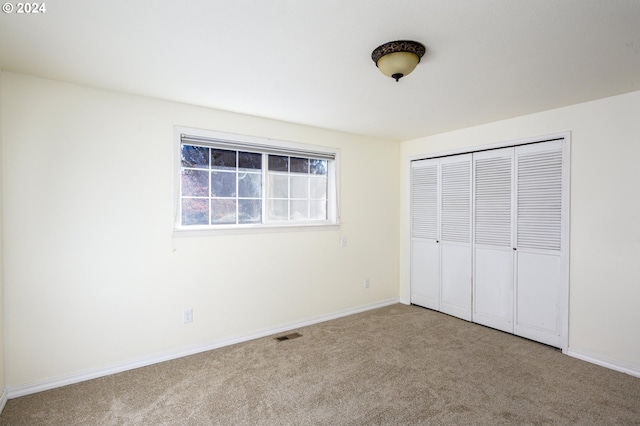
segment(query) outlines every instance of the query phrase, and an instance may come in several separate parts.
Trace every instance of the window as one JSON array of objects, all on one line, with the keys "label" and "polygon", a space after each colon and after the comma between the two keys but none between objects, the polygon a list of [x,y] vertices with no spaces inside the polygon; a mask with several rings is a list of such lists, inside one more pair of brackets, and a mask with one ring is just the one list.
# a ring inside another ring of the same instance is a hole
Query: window
[{"label": "window", "polygon": [[176,231],[235,229],[245,228],[250,229],[289,226],[312,226],[337,224],[336,193],[336,151],[317,150],[304,145],[270,141],[253,138],[191,130],[176,128],[179,147],[179,168],[176,225]]}]

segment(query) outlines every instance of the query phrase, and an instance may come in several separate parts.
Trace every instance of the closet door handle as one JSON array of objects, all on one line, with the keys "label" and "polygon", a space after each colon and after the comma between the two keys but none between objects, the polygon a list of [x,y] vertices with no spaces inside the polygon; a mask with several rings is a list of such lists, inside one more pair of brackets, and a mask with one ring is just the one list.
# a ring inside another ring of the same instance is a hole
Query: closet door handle
[{"label": "closet door handle", "polygon": [[515,247],[512,249],[515,251],[518,249]]}]

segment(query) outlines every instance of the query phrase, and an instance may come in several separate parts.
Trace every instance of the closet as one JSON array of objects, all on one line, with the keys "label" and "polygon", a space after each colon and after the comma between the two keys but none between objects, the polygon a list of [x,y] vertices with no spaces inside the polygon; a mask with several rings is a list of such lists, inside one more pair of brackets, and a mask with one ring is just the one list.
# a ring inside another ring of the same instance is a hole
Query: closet
[{"label": "closet", "polygon": [[528,142],[520,145],[412,161],[410,206],[411,222],[410,293],[411,303],[561,348],[566,342],[568,271],[567,247],[568,237],[568,152],[566,136],[551,140]]}]

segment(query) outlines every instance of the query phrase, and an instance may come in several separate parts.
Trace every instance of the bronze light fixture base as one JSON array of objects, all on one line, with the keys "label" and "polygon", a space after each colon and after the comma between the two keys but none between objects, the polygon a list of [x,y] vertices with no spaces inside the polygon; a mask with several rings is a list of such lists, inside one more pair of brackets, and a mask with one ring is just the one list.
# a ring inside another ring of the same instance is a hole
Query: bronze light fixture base
[{"label": "bronze light fixture base", "polygon": [[371,55],[372,59],[383,74],[393,78],[397,81],[412,72],[420,61],[420,59],[426,52],[425,46],[418,42],[407,40],[398,40],[383,44],[374,49]]}]

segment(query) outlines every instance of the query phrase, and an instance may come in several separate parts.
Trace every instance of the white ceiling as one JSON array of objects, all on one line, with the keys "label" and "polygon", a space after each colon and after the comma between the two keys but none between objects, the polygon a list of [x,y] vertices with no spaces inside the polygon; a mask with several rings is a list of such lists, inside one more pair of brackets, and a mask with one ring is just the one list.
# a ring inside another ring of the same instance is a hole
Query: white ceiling
[{"label": "white ceiling", "polygon": [[[46,13],[37,15],[0,14],[0,67],[5,70],[332,129],[395,140],[405,140],[632,91],[640,90],[640,0],[225,0],[57,0],[46,3]],[[414,72],[397,83],[379,73],[370,57],[372,50],[383,42],[409,38],[423,43],[428,51]]]}]

